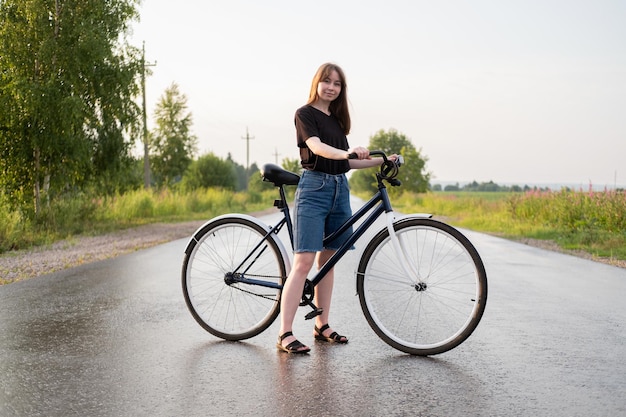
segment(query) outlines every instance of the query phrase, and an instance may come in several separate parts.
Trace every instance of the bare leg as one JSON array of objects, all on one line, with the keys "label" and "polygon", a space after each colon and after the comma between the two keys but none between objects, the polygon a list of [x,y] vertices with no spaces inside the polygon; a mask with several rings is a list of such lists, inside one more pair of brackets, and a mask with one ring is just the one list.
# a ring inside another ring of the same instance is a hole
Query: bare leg
[{"label": "bare leg", "polygon": [[[293,323],[303,292],[304,284],[309,272],[313,265],[315,258],[315,252],[304,252],[294,254],[293,266],[282,291],[281,300],[281,325],[279,334],[281,335],[292,330]],[[289,336],[282,341],[282,345],[285,346],[296,340],[295,336]]]},{"label": "bare leg", "polygon": [[[327,274],[319,283],[315,288],[315,303],[317,307],[323,309],[322,314],[316,317],[316,324],[318,328],[325,324],[327,324],[329,319],[329,314],[334,283],[334,267]],[[336,251],[325,250],[321,252],[318,252],[316,258],[318,271],[325,263]]]},{"label": "bare leg", "polygon": [[[315,289],[315,303],[318,307],[323,309],[322,314],[316,317],[316,326],[318,329],[329,323],[329,317],[334,281],[334,268],[332,268],[322,280],[318,284]],[[334,255],[335,251],[329,250],[325,250],[318,253],[316,258],[318,270],[325,264],[327,260]],[[329,328],[324,330],[322,334],[326,337],[328,337],[335,331],[331,328]],[[342,336],[340,339],[342,344],[347,342],[347,338]]]}]

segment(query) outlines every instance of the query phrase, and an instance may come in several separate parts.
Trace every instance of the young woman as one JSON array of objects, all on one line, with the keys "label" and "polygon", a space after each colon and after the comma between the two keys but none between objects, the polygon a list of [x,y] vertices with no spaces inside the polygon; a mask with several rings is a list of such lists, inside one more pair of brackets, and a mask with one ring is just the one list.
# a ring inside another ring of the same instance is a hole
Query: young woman
[{"label": "young woman", "polygon": [[[349,148],[347,137],[351,127],[346,90],[346,79],[341,67],[327,62],[319,68],[313,79],[307,104],[296,111],[295,122],[298,145],[304,170],[296,191],[294,209],[294,254],[293,265],[282,292],[281,303],[281,325],[277,348],[288,353],[307,353],[311,349],[296,339],[292,332],[293,321],[301,299],[306,278],[314,263],[320,268],[342,244],[353,231],[349,230],[332,242],[332,247],[323,247],[323,237],[332,233],[352,214],[349,199],[349,187],[345,173],[353,168],[365,168],[379,165],[380,161],[370,158],[368,149],[361,147]],[[314,339],[334,343],[347,343],[348,339],[334,331],[328,324],[335,270],[331,270],[315,288],[315,305],[324,311],[315,318]],[[357,159],[348,159],[349,153],[356,153]]]}]

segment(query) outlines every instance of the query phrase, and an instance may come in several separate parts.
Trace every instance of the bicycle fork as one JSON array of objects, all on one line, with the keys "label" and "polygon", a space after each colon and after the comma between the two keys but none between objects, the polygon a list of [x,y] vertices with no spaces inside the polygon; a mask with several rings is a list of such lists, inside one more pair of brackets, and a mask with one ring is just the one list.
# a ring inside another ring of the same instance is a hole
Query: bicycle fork
[{"label": "bicycle fork", "polygon": [[419,275],[419,271],[418,266],[413,263],[408,255],[406,247],[400,240],[396,233],[394,226],[395,216],[394,211],[386,212],[386,224],[394,252],[406,276],[413,280],[413,282],[417,284],[422,281]]}]

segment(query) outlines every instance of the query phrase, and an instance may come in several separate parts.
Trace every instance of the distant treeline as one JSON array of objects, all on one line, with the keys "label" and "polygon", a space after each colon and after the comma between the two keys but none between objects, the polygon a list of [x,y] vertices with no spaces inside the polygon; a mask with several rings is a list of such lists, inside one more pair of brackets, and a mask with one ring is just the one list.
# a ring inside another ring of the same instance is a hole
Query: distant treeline
[{"label": "distant treeline", "polygon": [[526,185],[522,186],[514,185],[509,186],[496,184],[492,181],[479,183],[474,181],[460,187],[459,183],[446,185],[444,188],[441,184],[434,184],[432,187],[432,191],[446,191],[453,192],[460,191],[483,192],[525,192],[533,190],[534,191],[550,191],[548,187],[541,188],[536,186],[532,187]]}]

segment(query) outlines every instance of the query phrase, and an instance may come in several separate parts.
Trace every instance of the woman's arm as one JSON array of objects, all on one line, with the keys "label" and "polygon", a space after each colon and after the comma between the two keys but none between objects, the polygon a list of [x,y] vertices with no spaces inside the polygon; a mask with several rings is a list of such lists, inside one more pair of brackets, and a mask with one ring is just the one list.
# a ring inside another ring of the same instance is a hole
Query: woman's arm
[{"label": "woman's arm", "polygon": [[[369,150],[363,147],[356,147],[347,151],[333,147],[322,142],[319,137],[314,136],[306,139],[306,144],[313,153],[328,159],[339,160],[348,159],[349,153],[357,153],[357,159],[349,161],[351,163],[358,160],[365,161],[365,160],[370,161]],[[375,164],[367,166],[375,166]]]},{"label": "woman's arm", "polygon": [[358,160],[356,159],[349,160],[349,164],[351,169],[360,169],[373,167],[382,165],[383,160],[380,158],[371,158],[369,159]]},{"label": "woman's arm", "polygon": [[338,160],[343,160],[348,158],[348,152],[331,146],[322,142],[320,138],[316,136],[312,136],[306,140],[306,144],[312,152],[316,155],[323,157],[327,159]]},{"label": "woman's arm", "polygon": [[[370,159],[358,160],[349,160],[350,168],[355,169],[367,168],[379,166],[383,163],[383,159],[375,157]],[[399,156],[396,154],[391,155],[387,156],[388,159],[395,162]]]},{"label": "woman's arm", "polygon": [[[351,169],[358,169],[374,167],[381,165],[382,161],[380,158],[371,158],[369,155],[369,149],[362,147],[358,147],[345,151],[323,143],[318,137],[314,136],[306,140],[306,144],[313,153],[328,159],[340,160],[348,158],[349,154],[353,153],[357,154],[358,159],[350,159],[349,164]],[[398,156],[394,154],[387,157],[394,161]]]}]

